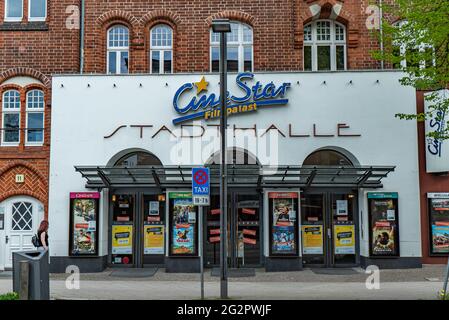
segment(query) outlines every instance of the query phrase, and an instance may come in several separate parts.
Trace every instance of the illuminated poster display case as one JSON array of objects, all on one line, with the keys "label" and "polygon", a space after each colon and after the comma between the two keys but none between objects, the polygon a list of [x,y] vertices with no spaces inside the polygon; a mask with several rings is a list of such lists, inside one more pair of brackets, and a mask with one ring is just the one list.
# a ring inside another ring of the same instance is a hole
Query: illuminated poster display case
[{"label": "illuminated poster display case", "polygon": [[438,256],[442,255],[446,257],[449,253],[449,193],[428,193],[428,199],[430,235],[430,251],[431,255]]},{"label": "illuminated poster display case", "polygon": [[394,192],[390,192],[386,193],[368,193],[369,222],[370,256],[375,257],[398,257],[400,253],[399,242],[399,222],[398,218],[399,214],[398,207],[398,193]]},{"label": "illuminated poster display case", "polygon": [[270,229],[270,256],[278,257],[298,256],[298,250],[299,246],[298,239],[298,220],[299,208],[298,203],[299,197],[298,192],[268,192],[269,215]]},{"label": "illuminated poster display case", "polygon": [[96,192],[74,192],[70,194],[70,219],[69,242],[69,256],[98,256],[98,236],[99,232],[98,225],[98,213],[100,193]]},{"label": "illuminated poster display case", "polygon": [[169,200],[169,252],[170,256],[180,257],[185,256],[198,256],[198,216],[199,212],[198,207],[193,205],[192,196],[192,192],[169,192],[168,196]]}]

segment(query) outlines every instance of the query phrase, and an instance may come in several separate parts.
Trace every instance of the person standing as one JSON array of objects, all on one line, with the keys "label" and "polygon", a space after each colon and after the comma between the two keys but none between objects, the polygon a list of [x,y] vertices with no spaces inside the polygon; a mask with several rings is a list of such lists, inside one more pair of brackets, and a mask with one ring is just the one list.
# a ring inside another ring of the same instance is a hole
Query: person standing
[{"label": "person standing", "polygon": [[43,220],[40,224],[40,226],[37,233],[38,237],[39,244],[37,249],[40,251],[48,250],[48,232],[49,224],[47,220]]}]

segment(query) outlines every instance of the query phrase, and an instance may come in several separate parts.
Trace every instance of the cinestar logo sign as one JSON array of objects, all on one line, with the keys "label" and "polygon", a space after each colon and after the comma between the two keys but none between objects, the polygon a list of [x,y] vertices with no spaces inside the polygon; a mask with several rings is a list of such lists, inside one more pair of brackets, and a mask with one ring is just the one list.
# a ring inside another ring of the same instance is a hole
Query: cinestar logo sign
[{"label": "cinestar logo sign", "polygon": [[[253,86],[249,86],[245,83],[254,79],[254,74],[250,73],[242,73],[236,76],[236,83],[241,92],[236,95],[232,95],[228,92],[227,112],[228,116],[257,111],[259,108],[267,106],[277,106],[286,105],[289,101],[285,97],[288,89],[291,87],[291,83],[284,83],[278,87],[272,82],[264,85],[257,81]],[[207,94],[208,83],[204,76],[200,81],[195,83],[187,83],[181,86],[175,94],[173,101],[173,107],[181,116],[173,120],[173,124],[179,124],[188,121],[199,119],[203,119],[208,120],[220,117],[221,110],[220,101],[220,96],[213,93]],[[186,94],[192,96],[185,105],[180,105],[181,97],[185,98]]]}]

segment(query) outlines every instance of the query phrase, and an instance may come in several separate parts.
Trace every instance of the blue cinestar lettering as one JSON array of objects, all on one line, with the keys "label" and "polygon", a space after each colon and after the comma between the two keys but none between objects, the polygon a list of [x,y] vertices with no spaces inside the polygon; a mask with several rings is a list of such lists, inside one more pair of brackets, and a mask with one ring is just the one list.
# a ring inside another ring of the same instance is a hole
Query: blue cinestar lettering
[{"label": "blue cinestar lettering", "polygon": [[[291,85],[290,83],[284,83],[278,87],[273,82],[263,85],[258,81],[252,86],[248,86],[246,82],[254,79],[254,74],[250,73],[242,73],[236,76],[236,85],[242,91],[240,95],[234,96],[227,92],[227,108],[228,114],[235,114],[256,111],[258,107],[269,106],[276,106],[288,104],[288,99],[283,99]],[[205,117],[207,119],[219,116],[216,111],[220,111],[220,97],[213,93],[193,96],[185,106],[180,105],[180,100],[183,95],[194,92],[195,83],[186,83],[179,88],[176,92],[173,99],[173,106],[176,111],[184,116],[172,120],[175,125],[187,121]],[[199,89],[199,93],[205,90],[204,85],[207,86],[207,82],[201,82],[195,85],[201,84],[201,89]],[[211,110],[214,110],[214,115],[210,118]],[[186,115],[190,112],[194,113]]]},{"label": "blue cinestar lettering", "polygon": [[[446,113],[438,110],[436,117],[435,118],[430,120],[430,126],[436,133],[440,133],[440,134],[445,130],[445,126],[444,122]],[[438,157],[441,157],[443,141],[442,139],[434,138],[434,139],[429,141],[428,144],[427,148],[429,152],[433,155],[438,155]]]}]

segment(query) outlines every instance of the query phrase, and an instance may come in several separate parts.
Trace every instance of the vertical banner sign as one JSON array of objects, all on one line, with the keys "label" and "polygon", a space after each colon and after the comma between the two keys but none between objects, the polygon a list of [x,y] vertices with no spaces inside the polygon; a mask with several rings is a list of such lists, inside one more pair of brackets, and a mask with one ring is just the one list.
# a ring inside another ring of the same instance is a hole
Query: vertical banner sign
[{"label": "vertical banner sign", "polygon": [[192,188],[193,204],[200,206],[208,206],[210,202],[210,173],[209,168],[205,168],[201,167],[202,168],[192,168]]},{"label": "vertical banner sign", "polygon": [[[427,136],[428,133],[437,132],[444,132],[445,129],[449,120],[449,114],[442,111],[437,111],[431,110],[432,105],[432,101],[425,100],[425,112],[429,112],[432,111],[432,116],[427,119],[425,123],[426,141],[425,140],[426,163],[426,169],[428,173],[449,172],[449,141],[428,137]],[[449,90],[441,90],[436,94],[441,98],[449,98]]]},{"label": "vertical banner sign", "polygon": [[429,205],[429,211],[431,242],[431,254],[436,255],[440,254],[447,255],[449,252],[449,193],[428,193]]},{"label": "vertical banner sign", "polygon": [[370,252],[371,256],[399,256],[399,233],[398,210],[398,193],[368,193],[369,206],[370,238]]},{"label": "vertical banner sign", "polygon": [[101,194],[97,192],[74,192],[70,194],[70,225],[69,236],[70,240],[69,251],[69,256],[94,256],[98,254],[97,250],[98,244],[98,232],[97,228],[98,224],[98,202]]},{"label": "vertical banner sign", "polygon": [[297,242],[297,221],[298,199],[298,192],[269,192],[268,195],[269,200],[270,216],[271,214],[270,220],[272,224],[271,245],[271,255],[296,255],[298,246]]}]

